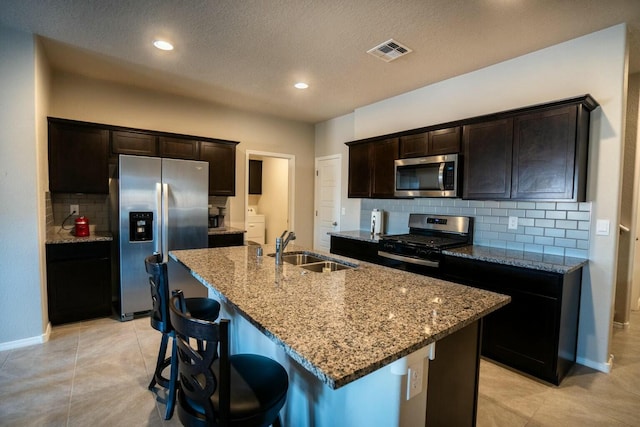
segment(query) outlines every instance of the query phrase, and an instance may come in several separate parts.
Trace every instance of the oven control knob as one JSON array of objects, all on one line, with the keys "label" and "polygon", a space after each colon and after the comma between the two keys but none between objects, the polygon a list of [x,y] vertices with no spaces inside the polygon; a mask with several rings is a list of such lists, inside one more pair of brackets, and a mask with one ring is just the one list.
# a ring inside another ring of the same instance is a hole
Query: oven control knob
[{"label": "oven control knob", "polygon": [[417,255],[427,258],[430,253],[430,251],[426,249],[422,249],[422,248],[417,250]]},{"label": "oven control knob", "polygon": [[384,243],[383,247],[385,248],[383,249],[394,249],[394,244],[392,243]]}]

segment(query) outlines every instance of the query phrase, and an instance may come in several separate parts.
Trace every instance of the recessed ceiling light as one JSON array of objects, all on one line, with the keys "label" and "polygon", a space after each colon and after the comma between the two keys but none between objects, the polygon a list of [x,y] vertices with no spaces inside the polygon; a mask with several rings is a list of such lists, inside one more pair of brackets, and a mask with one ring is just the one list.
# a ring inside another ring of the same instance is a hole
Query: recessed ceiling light
[{"label": "recessed ceiling light", "polygon": [[306,83],[302,82],[299,82],[294,84],[294,87],[298,89],[306,89],[310,86]]},{"label": "recessed ceiling light", "polygon": [[157,48],[161,50],[168,51],[170,51],[174,49],[173,45],[169,42],[164,40],[157,39],[159,40],[154,40],[153,45]]}]

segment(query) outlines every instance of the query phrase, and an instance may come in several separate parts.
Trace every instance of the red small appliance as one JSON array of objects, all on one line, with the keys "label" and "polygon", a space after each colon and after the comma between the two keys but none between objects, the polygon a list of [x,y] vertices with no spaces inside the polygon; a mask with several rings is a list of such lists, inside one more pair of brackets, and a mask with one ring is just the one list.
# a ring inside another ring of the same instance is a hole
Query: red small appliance
[{"label": "red small appliance", "polygon": [[76,219],[75,220],[75,236],[78,237],[85,237],[90,235],[89,224],[89,219],[83,216],[81,216]]}]

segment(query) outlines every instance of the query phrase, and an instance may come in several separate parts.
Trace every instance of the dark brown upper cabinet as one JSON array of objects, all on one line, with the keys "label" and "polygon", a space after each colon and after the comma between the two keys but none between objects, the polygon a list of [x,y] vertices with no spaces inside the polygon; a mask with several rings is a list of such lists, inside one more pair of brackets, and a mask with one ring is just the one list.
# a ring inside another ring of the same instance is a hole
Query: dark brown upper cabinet
[{"label": "dark brown upper cabinet", "polygon": [[190,160],[198,160],[200,149],[199,142],[195,140],[163,136],[159,136],[159,147],[160,157]]},{"label": "dark brown upper cabinet", "polygon": [[235,196],[236,147],[236,143],[232,142],[208,142],[202,141],[200,147],[200,160],[209,162],[209,195],[214,196]]},{"label": "dark brown upper cabinet", "polygon": [[111,131],[111,152],[115,155],[121,154],[149,156],[157,156],[158,151],[157,146],[157,137],[154,135],[142,132],[126,131]]},{"label": "dark brown upper cabinet", "polygon": [[409,158],[435,155],[460,153],[461,129],[458,125],[454,127],[401,136],[399,148],[400,150],[399,158]]},{"label": "dark brown upper cabinet", "polygon": [[116,162],[119,154],[156,156],[182,159],[207,161],[209,165],[209,194],[217,196],[235,196],[235,155],[238,142],[225,140],[139,129],[53,118],[48,118],[49,128],[49,179],[51,192],[78,193],[108,193],[109,162]]},{"label": "dark brown upper cabinet", "polygon": [[249,160],[249,194],[256,195],[262,194],[262,160]]},{"label": "dark brown upper cabinet", "polygon": [[49,190],[53,193],[90,193],[105,194],[109,193],[108,182],[109,131],[103,128],[88,126],[76,126],[63,121],[56,121],[50,119],[48,123]]},{"label": "dark brown upper cabinet", "polygon": [[468,199],[509,199],[511,194],[512,143],[513,119],[509,118],[501,120],[473,124],[464,126],[463,137],[464,171],[463,198]]},{"label": "dark brown upper cabinet", "polygon": [[515,199],[576,199],[576,193],[574,189],[578,182],[576,174],[576,150],[577,146],[576,133],[576,121],[578,109],[575,105],[546,111],[527,114],[514,118],[513,161],[511,197]]},{"label": "dark brown upper cabinet", "polygon": [[464,159],[464,174],[463,199],[499,199],[565,201],[584,201],[586,196],[586,182],[589,121],[590,112],[598,105],[589,95],[583,97],[525,109],[515,112],[499,114],[506,118],[489,122],[480,122],[464,126],[463,135]]},{"label": "dark brown upper cabinet", "polygon": [[371,143],[363,143],[349,146],[349,159],[348,182],[348,197],[353,198],[368,198],[371,194],[371,162],[370,155]]},{"label": "dark brown upper cabinet", "polygon": [[463,199],[504,200],[584,201],[586,196],[587,164],[590,112],[600,105],[589,95],[577,97],[432,126],[349,142],[349,170],[348,197],[376,197],[383,198],[394,197],[394,159],[462,152],[463,188]]},{"label": "dark brown upper cabinet", "polygon": [[348,197],[355,198],[394,198],[395,178],[394,162],[399,156],[399,138],[389,138],[387,139],[379,140],[356,144],[349,146],[349,168]]}]

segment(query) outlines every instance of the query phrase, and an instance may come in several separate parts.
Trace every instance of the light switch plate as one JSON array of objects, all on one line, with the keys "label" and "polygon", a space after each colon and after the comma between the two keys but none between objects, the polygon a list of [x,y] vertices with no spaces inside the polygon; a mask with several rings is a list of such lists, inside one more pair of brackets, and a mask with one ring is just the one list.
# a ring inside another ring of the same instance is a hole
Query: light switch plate
[{"label": "light switch plate", "polygon": [[610,221],[608,220],[602,219],[598,219],[596,223],[596,233],[597,235],[601,235],[608,236],[610,233]]}]

